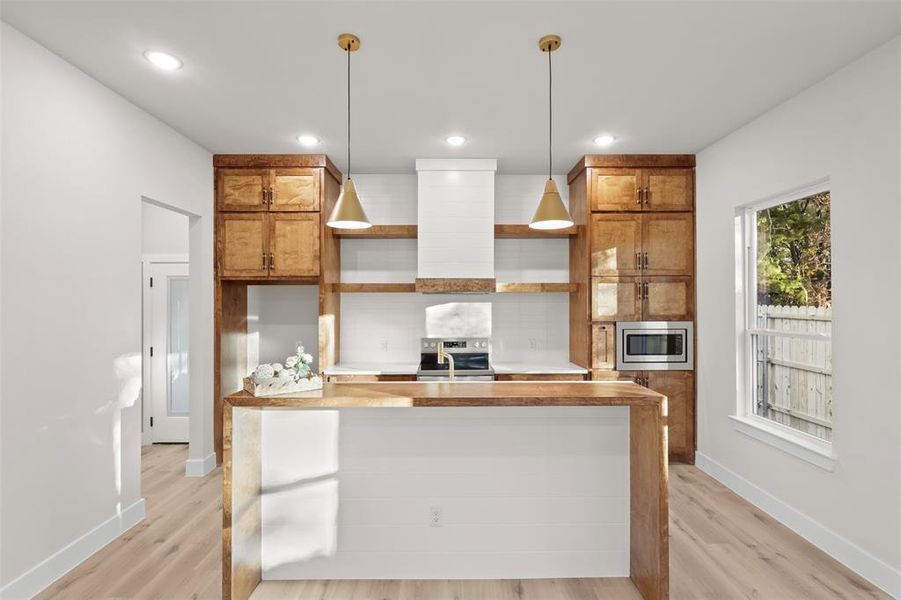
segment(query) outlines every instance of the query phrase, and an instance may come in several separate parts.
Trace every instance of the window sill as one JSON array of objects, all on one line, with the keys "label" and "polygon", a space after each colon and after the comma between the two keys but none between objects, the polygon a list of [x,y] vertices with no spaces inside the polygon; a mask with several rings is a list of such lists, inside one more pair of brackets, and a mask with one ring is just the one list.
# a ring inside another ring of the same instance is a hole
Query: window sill
[{"label": "window sill", "polygon": [[762,418],[743,416],[730,416],[734,429],[757,440],[767,444],[823,469],[830,472],[834,470],[835,460],[831,443],[775,424],[771,424]]}]

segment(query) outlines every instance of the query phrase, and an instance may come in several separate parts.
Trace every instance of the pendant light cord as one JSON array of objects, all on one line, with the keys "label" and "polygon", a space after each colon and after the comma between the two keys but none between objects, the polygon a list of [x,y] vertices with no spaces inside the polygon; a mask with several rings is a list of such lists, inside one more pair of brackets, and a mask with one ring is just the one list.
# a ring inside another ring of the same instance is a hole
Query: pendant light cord
[{"label": "pendant light cord", "polygon": [[350,155],[351,133],[351,76],[350,72],[351,64],[351,43],[349,41],[346,49],[347,59],[347,179],[351,179],[351,160]]},{"label": "pendant light cord", "polygon": [[549,138],[549,163],[548,167],[549,177],[549,181],[552,177],[552,135],[553,131],[552,126],[552,74],[551,59],[552,49],[549,45],[548,50],[548,71],[549,79],[548,77],[549,85],[549,128],[548,132]]}]

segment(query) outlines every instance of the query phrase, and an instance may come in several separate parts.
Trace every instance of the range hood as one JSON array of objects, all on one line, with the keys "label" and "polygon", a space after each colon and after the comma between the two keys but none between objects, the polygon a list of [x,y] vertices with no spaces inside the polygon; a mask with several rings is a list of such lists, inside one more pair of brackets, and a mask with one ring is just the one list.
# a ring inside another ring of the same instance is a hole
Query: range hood
[{"label": "range hood", "polygon": [[429,293],[489,293],[495,291],[494,257],[495,175],[497,164],[496,159],[417,159],[416,166],[418,182],[418,269],[415,291]]}]

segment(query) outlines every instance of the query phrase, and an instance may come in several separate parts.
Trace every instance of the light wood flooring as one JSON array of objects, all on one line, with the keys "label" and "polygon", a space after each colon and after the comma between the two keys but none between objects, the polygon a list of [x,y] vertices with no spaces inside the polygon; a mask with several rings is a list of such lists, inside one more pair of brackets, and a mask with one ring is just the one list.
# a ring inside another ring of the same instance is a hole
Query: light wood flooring
[{"label": "light wood flooring", "polygon": [[[694,467],[683,465],[670,465],[671,599],[676,600],[723,600],[751,598],[761,600],[891,599],[886,595]],[[184,477],[185,445],[145,447],[142,466],[142,489],[146,500],[147,518],[47,589],[38,599],[220,599],[221,469],[202,479]],[[563,579],[557,580],[439,581],[348,581],[264,582],[254,594],[253,600],[629,600],[641,598],[628,579]]]}]

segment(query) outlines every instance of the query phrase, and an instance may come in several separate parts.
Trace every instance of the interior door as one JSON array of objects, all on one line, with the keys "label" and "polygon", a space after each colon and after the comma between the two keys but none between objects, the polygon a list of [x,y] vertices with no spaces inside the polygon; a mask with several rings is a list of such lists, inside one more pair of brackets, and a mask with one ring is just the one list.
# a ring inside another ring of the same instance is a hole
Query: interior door
[{"label": "interior door", "polygon": [[633,275],[639,275],[642,244],[642,215],[634,213],[620,214],[605,214],[593,214],[591,218],[591,263],[592,275],[600,276]]},{"label": "interior door", "polygon": [[645,275],[691,275],[694,271],[694,242],[693,217],[692,213],[661,212],[663,213],[646,213],[642,215],[643,225],[642,238],[644,269]]},{"label": "interior door", "polygon": [[320,185],[320,169],[308,168],[272,169],[270,176],[272,188],[272,200],[269,210],[276,211],[319,211]]},{"label": "interior door", "polygon": [[592,168],[591,173],[591,211],[631,211],[642,210],[638,192],[640,181],[639,171],[627,168]]},{"label": "interior door", "polygon": [[189,436],[189,373],[188,356],[189,318],[188,263],[154,263],[150,269],[153,280],[151,291],[151,370],[150,380],[151,440],[155,443],[187,443]]},{"label": "interior door", "polygon": [[644,210],[649,211],[691,211],[693,207],[694,189],[694,174],[692,169],[666,168],[646,169],[642,171],[643,186],[647,189],[647,195]]},{"label": "interior door", "polygon": [[216,184],[218,209],[222,211],[247,211],[256,212],[268,210],[267,200],[265,192],[269,185],[269,169],[218,169],[217,174],[217,180]]},{"label": "interior door", "polygon": [[319,213],[284,213],[269,215],[270,229],[269,236],[270,248],[269,277],[278,277],[319,276]]}]

